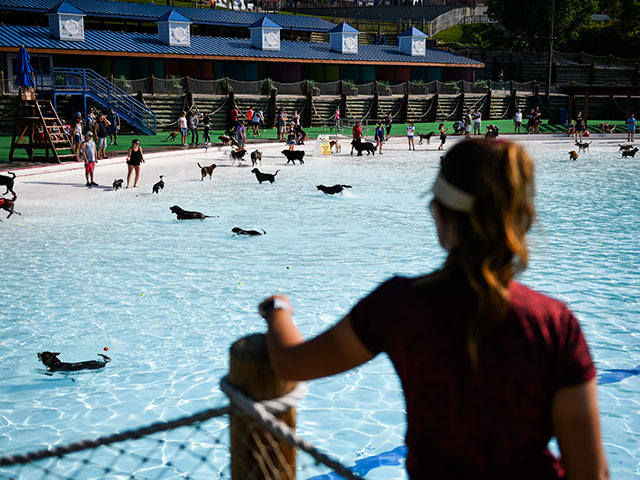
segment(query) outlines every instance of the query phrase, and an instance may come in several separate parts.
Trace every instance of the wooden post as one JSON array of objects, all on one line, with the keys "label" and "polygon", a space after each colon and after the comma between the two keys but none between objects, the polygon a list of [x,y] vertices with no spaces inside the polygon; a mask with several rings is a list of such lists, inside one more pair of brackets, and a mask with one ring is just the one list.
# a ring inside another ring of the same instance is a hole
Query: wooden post
[{"label": "wooden post", "polygon": [[190,86],[189,75],[185,76],[185,83],[186,91],[189,92],[190,90]]},{"label": "wooden post", "polygon": [[593,85],[594,84],[595,74],[596,67],[594,62],[591,62],[590,67],[589,80],[589,84]]},{"label": "wooden post", "polygon": [[152,72],[151,77],[151,94],[154,95],[155,95],[156,91],[155,76]]},{"label": "wooden post", "polygon": [[305,127],[310,128],[311,126],[312,109],[313,95],[313,88],[308,80],[305,81],[306,89],[306,96],[305,111],[300,113]]},{"label": "wooden post", "polygon": [[[252,418],[235,413],[230,416],[231,476],[232,480],[281,478],[295,480],[296,452],[295,447],[274,436],[261,427]],[[264,334],[255,334],[237,340],[230,348],[230,366],[228,378],[229,382],[253,399],[259,401],[281,397],[294,389],[297,382],[281,380],[275,376],[268,359]],[[293,408],[278,417],[295,430],[296,410]]]},{"label": "wooden post", "polygon": [[435,93],[432,100],[433,104],[433,120],[434,122],[438,120],[437,115],[438,106],[439,100],[439,94],[437,93]]},{"label": "wooden post", "polygon": [[589,109],[589,93],[585,93],[584,108],[583,116],[584,120],[584,125],[586,129],[587,127]]},{"label": "wooden post", "polygon": [[[5,75],[4,70],[0,70],[0,94],[4,94],[5,92]],[[637,68],[637,63],[636,66]]]},{"label": "wooden post", "polygon": [[401,119],[403,123],[407,123],[408,112],[409,94],[405,93],[403,100],[401,115]]}]

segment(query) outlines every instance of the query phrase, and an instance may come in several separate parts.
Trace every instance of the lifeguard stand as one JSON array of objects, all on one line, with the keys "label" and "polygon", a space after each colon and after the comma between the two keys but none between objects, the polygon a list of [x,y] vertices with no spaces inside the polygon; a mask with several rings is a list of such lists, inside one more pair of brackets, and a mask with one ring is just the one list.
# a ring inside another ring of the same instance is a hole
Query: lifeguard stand
[{"label": "lifeguard stand", "polygon": [[[54,163],[61,163],[63,159],[78,160],[69,135],[66,131],[51,101],[47,100],[37,100],[34,88],[21,88],[18,94],[14,128],[9,157],[9,161],[13,161],[14,153],[17,148],[24,148],[27,152],[29,161],[44,161]],[[45,153],[44,157],[34,155],[35,149],[44,149]]]}]

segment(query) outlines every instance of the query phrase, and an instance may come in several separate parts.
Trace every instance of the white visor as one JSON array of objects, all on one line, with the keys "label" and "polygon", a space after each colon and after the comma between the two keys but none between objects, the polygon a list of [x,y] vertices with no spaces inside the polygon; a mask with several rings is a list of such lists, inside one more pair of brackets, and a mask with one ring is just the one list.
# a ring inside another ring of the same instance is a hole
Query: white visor
[{"label": "white visor", "polygon": [[455,211],[470,212],[474,202],[474,197],[470,194],[456,187],[450,183],[440,174],[439,174],[433,186],[432,191],[435,198],[445,206]]}]

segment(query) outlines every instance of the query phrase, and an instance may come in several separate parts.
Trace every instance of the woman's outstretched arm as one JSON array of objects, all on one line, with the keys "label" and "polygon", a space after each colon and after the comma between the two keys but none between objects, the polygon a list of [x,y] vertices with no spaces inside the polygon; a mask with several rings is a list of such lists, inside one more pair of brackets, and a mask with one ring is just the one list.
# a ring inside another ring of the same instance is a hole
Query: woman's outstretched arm
[{"label": "woman's outstretched arm", "polygon": [[[292,321],[291,315],[294,310],[275,309],[266,315],[268,330],[266,337],[267,347],[271,363],[277,375],[283,379],[300,380],[305,380],[333,375],[353,368],[373,358],[373,354],[370,353],[355,334],[348,316],[323,333],[307,341],[303,339],[299,331]],[[284,296],[276,296],[284,301],[290,305],[288,299]]]},{"label": "woman's outstretched arm", "polygon": [[609,478],[608,468],[603,449],[601,439],[597,401],[596,380],[593,379],[586,383],[560,389],[556,394],[552,404],[552,423],[562,455],[562,461],[567,473],[567,480],[579,479],[584,480],[604,480]]}]

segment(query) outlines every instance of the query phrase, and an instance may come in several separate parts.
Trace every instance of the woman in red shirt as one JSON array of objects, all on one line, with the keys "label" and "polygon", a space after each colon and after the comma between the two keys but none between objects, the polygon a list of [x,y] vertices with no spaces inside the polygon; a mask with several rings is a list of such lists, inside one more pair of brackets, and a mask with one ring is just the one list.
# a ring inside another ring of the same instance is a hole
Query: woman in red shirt
[{"label": "woman in red shirt", "polygon": [[[528,257],[525,236],[533,220],[533,162],[523,148],[514,143],[485,140],[467,140],[457,143],[442,160],[430,205],[441,245],[450,253],[441,269],[417,278],[393,277],[359,302],[347,316],[325,333],[305,342],[291,320],[293,310],[286,296],[273,296],[261,303],[259,310],[268,323],[267,344],[270,360],[277,374],[284,379],[304,380],[332,375],[358,366],[381,352],[387,352],[402,382],[407,408],[407,469],[411,479],[598,479],[608,478],[607,465],[601,443],[594,367],[584,338],[573,314],[563,303],[533,291],[513,280],[513,276],[526,268]],[[546,445],[556,436],[563,458],[555,458]]]}]

